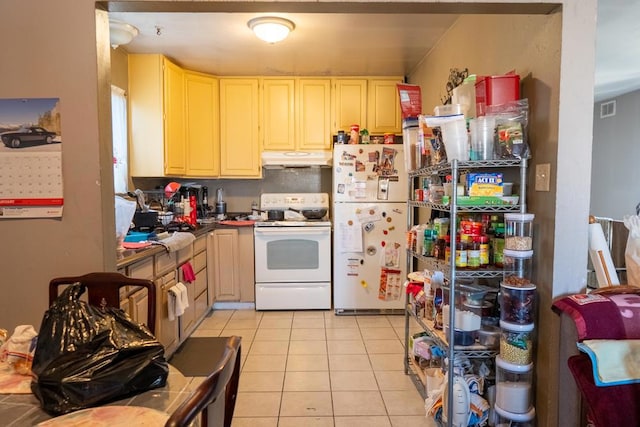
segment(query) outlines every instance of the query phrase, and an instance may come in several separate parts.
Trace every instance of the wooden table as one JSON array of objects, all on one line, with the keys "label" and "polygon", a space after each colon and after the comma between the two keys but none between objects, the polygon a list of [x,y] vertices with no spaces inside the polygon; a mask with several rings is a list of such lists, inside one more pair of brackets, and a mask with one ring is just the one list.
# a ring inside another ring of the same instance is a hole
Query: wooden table
[{"label": "wooden table", "polygon": [[[186,377],[171,365],[169,365],[169,374],[166,387],[154,389],[132,397],[114,402],[108,405],[133,406],[151,408],[163,412],[170,413],[190,394],[200,381],[191,377]],[[10,426],[14,427],[33,426],[53,418],[41,409],[39,402],[33,394],[0,394],[0,418],[2,426]],[[132,422],[132,426],[137,424]]]}]

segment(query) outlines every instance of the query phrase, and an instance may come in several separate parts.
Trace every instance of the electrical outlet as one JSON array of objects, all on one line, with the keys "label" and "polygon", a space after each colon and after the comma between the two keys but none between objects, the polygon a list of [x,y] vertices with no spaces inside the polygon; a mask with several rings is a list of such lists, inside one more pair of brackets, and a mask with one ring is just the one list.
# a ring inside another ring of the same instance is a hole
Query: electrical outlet
[{"label": "electrical outlet", "polygon": [[549,162],[544,164],[540,164],[536,165],[535,176],[535,191],[544,191],[546,192],[550,191],[550,166]]}]

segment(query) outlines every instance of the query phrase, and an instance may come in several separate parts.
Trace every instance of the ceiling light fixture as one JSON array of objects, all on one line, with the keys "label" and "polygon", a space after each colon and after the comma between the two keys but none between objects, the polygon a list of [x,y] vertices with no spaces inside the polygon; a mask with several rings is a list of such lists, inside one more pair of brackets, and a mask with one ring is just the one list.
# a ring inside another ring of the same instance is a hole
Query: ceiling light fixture
[{"label": "ceiling light fixture", "polygon": [[258,38],[268,43],[272,44],[283,40],[288,36],[289,32],[295,28],[295,24],[291,21],[283,18],[266,16],[268,17],[259,17],[251,19],[248,23],[248,27],[252,29]]},{"label": "ceiling light fixture", "polygon": [[139,33],[138,29],[131,25],[121,21],[115,20],[109,20],[110,38],[110,43],[114,49],[121,45],[125,45],[131,42]]}]

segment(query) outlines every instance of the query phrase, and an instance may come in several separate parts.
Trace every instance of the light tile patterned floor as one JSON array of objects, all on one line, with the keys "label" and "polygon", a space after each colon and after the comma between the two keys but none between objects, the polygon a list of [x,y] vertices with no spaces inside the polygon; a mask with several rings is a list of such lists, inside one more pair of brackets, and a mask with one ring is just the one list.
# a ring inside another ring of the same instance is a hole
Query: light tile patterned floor
[{"label": "light tile patterned floor", "polygon": [[331,311],[298,311],[258,312],[251,310],[216,310],[202,322],[192,336],[223,336],[238,335],[242,337],[242,369],[233,427],[327,427],[331,426],[340,427],[432,427],[436,425],[432,419],[425,417],[424,403],[410,379],[403,371],[404,316],[379,315],[337,316]]}]

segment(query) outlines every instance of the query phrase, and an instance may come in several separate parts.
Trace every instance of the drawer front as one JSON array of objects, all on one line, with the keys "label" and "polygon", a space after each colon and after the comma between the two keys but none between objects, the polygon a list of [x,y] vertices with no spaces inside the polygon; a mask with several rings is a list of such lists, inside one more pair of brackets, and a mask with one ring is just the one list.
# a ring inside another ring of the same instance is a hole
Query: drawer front
[{"label": "drawer front", "polygon": [[194,241],[193,246],[194,254],[197,254],[206,250],[206,236],[202,236]]},{"label": "drawer front", "polygon": [[179,265],[183,264],[183,263],[191,260],[193,256],[193,249],[192,245],[178,251],[177,254],[177,264]]},{"label": "drawer front", "polygon": [[201,294],[205,291],[207,290],[207,270],[206,268],[196,273],[195,288],[195,295],[197,296]]},{"label": "drawer front", "polygon": [[156,276],[160,276],[168,271],[176,268],[176,259],[175,254],[171,253],[163,253],[155,256],[155,268]]},{"label": "drawer front", "polygon": [[153,265],[153,257],[148,258],[127,267],[127,271],[126,275],[131,278],[152,280],[154,276]]},{"label": "drawer front", "polygon": [[203,252],[196,255],[195,256],[193,261],[193,265],[194,273],[197,273],[207,267],[207,257],[206,252]]},{"label": "drawer front", "polygon": [[175,270],[173,270],[166,273],[162,276],[157,278],[156,280],[156,284],[160,286],[170,284],[169,288],[170,287],[176,284],[176,274]]},{"label": "drawer front", "polygon": [[195,301],[195,318],[198,319],[202,318],[206,313],[208,309],[208,305],[207,294],[203,293],[197,297]]}]

